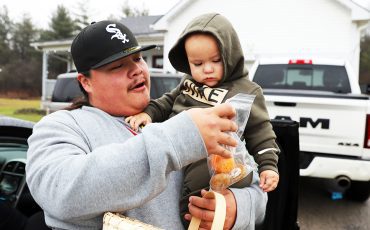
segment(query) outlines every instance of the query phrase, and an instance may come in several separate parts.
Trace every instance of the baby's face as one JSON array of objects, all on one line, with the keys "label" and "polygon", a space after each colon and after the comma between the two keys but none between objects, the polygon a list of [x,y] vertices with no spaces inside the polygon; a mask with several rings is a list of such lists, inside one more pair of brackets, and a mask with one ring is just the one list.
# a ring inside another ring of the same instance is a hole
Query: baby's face
[{"label": "baby's face", "polygon": [[216,39],[211,35],[205,34],[195,34],[188,37],[185,42],[185,48],[192,76],[194,80],[198,82],[206,85],[210,87],[216,86],[223,76],[223,69],[224,69],[219,49],[217,43]]}]

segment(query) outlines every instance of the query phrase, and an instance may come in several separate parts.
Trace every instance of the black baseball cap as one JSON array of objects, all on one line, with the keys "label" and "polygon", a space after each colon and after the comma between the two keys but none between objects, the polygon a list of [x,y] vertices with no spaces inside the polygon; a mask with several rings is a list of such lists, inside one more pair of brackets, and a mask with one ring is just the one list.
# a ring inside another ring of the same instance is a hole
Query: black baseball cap
[{"label": "black baseball cap", "polygon": [[71,46],[71,51],[72,57],[78,72],[84,72],[101,67],[102,66],[110,63],[122,58],[138,52],[148,50],[156,47],[156,45],[140,46],[137,41],[131,30],[121,23],[116,21],[105,20],[94,23],[94,22],[83,29],[74,39]]}]

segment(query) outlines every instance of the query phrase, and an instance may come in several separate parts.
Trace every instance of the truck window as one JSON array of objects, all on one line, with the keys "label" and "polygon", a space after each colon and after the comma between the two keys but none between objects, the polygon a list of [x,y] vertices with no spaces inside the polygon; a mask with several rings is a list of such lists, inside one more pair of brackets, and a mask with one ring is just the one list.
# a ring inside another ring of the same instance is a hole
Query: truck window
[{"label": "truck window", "polygon": [[326,65],[298,64],[291,65],[287,64],[273,64],[271,65],[260,65],[257,69],[253,80],[263,88],[276,89],[288,89],[311,90],[329,91],[336,93],[351,93],[349,81],[345,67],[343,66]]}]

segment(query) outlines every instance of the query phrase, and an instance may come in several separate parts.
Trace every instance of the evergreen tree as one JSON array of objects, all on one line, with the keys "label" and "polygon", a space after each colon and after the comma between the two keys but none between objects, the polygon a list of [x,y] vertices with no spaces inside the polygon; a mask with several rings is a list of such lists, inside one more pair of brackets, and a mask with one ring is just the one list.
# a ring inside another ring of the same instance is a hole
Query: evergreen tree
[{"label": "evergreen tree", "polygon": [[37,30],[33,24],[30,16],[28,15],[24,15],[22,20],[20,23],[16,23],[14,27],[13,37],[12,38],[13,50],[21,60],[25,60],[32,57],[32,56],[36,54],[36,52],[34,48],[30,46],[30,43],[35,41],[35,39],[37,36]]},{"label": "evergreen tree", "polygon": [[[72,39],[75,34],[78,27],[76,22],[70,15],[69,11],[62,5],[58,5],[56,10],[53,14],[49,25],[51,30],[45,30],[41,32],[40,39],[42,41],[58,40],[67,39]],[[67,63],[62,59],[67,59],[69,55],[67,54],[59,54],[49,53],[48,66],[48,78],[55,79],[57,75],[66,71],[67,67]]]},{"label": "evergreen tree", "polygon": [[38,37],[38,31],[33,24],[29,15],[24,15],[20,23],[14,23],[14,26],[11,37],[9,40],[12,48],[11,51],[11,60],[4,67],[2,71],[2,76],[0,80],[0,94],[13,95],[20,97],[39,96],[41,91],[41,53],[36,51],[30,44],[32,42]]},{"label": "evergreen tree", "polygon": [[60,39],[69,38],[73,37],[76,27],[75,21],[72,19],[69,13],[66,8],[62,5],[58,5],[56,13],[52,17],[50,26],[55,35],[55,39]]},{"label": "evergreen tree", "polygon": [[11,21],[8,14],[8,10],[6,6],[3,6],[0,10],[0,68],[11,60],[10,57],[11,54],[10,39],[11,36],[13,23]]},{"label": "evergreen tree", "polygon": [[77,26],[76,22],[72,19],[68,10],[62,5],[58,5],[56,10],[52,15],[51,22],[49,23],[50,29],[51,30],[46,30],[42,31],[40,40],[45,41],[54,40],[67,39],[72,38],[75,34]]}]

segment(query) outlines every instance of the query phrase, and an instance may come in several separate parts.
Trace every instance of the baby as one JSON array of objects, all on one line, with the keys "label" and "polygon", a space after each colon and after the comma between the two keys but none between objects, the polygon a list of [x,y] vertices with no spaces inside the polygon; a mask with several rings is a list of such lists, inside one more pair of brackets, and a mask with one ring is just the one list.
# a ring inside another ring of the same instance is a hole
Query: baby
[{"label": "baby", "polygon": [[[279,179],[277,165],[279,149],[275,141],[276,137],[270,121],[261,87],[248,79],[248,72],[245,66],[243,52],[236,32],[230,22],[218,13],[198,16],[189,23],[174,46],[169,53],[169,59],[174,68],[178,71],[185,73],[185,75],[180,83],[175,89],[156,100],[152,100],[146,109],[141,113],[125,119],[134,129],[151,122],[161,122],[187,109],[198,107],[207,107],[219,104],[239,93],[255,95],[249,119],[243,135],[247,149],[257,162],[260,179],[260,186],[266,193],[276,189]],[[180,201],[181,217],[188,212],[188,198],[192,195],[200,195],[200,190],[209,188],[210,176],[206,159],[200,161],[187,166],[184,172],[184,183],[182,197]],[[252,178],[251,172],[247,177],[231,186],[240,188],[250,185]],[[188,224],[184,219],[184,226]]]}]

